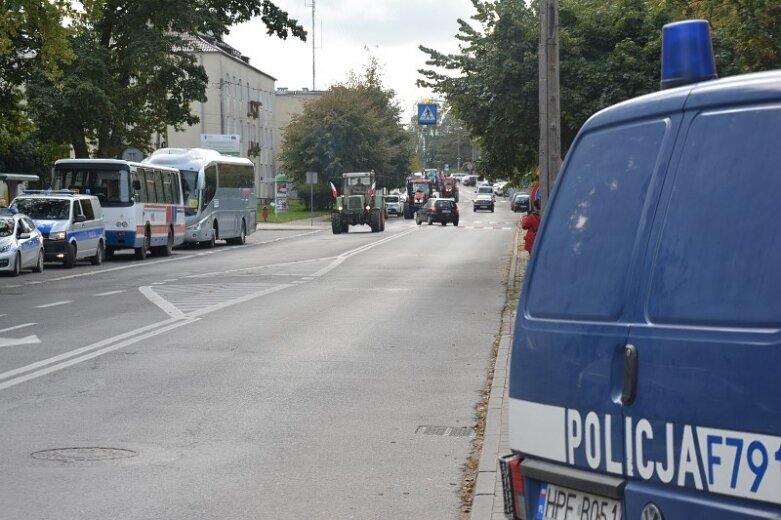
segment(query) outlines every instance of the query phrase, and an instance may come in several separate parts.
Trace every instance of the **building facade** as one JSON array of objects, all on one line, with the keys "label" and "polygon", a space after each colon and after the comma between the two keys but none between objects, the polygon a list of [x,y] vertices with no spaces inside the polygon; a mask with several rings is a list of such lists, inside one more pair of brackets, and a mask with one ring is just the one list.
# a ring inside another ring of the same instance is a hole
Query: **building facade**
[{"label": "building facade", "polygon": [[203,103],[197,102],[192,103],[192,111],[201,119],[199,124],[176,131],[170,126],[165,136],[155,136],[155,147],[176,147],[189,148],[202,146],[202,136],[237,136],[239,156],[249,158],[255,165],[257,196],[260,202],[273,198],[274,177],[276,173],[274,139],[275,128],[272,123],[275,99],[275,78],[250,65],[249,59],[232,47],[217,39],[203,35],[182,35],[208,76],[209,81],[206,93],[207,101]]},{"label": "building facade", "polygon": [[292,172],[286,172],[281,164],[279,160],[279,154],[281,153],[284,133],[293,116],[303,113],[305,105],[310,102],[318,100],[323,95],[323,91],[317,90],[310,90],[305,88],[300,90],[289,90],[286,88],[277,88],[275,95],[275,100],[273,110],[273,141],[272,145],[275,152],[275,168],[278,173],[290,174]]}]

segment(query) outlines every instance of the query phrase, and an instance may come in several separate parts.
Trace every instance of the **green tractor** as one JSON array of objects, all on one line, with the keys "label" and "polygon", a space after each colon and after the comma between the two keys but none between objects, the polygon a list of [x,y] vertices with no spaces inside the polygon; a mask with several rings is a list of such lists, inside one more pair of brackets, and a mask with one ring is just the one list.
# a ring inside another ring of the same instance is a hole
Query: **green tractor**
[{"label": "green tractor", "polygon": [[338,196],[332,184],[332,189],[335,199],[335,208],[331,214],[332,230],[334,234],[347,233],[350,225],[369,225],[372,232],[385,231],[385,221],[384,196],[377,193],[375,182],[375,173],[371,172],[347,173],[342,174],[342,194]]}]

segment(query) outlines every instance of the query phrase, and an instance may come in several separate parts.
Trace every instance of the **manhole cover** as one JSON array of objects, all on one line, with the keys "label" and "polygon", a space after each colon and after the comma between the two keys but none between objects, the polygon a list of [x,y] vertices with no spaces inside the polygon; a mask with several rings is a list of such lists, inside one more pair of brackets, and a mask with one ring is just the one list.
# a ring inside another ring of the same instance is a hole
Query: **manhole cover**
[{"label": "manhole cover", "polygon": [[44,450],[32,453],[31,456],[38,460],[61,462],[93,462],[131,458],[136,456],[137,452],[130,450],[115,448],[91,447],[76,447],[72,448],[65,448]]}]

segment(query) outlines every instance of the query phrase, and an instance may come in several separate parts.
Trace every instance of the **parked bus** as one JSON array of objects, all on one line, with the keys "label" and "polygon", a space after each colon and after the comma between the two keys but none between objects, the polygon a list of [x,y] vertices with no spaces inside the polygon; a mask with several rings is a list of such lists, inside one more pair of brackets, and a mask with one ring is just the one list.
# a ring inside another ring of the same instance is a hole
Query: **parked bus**
[{"label": "parked bus", "polygon": [[222,155],[217,151],[206,149],[163,148],[154,152],[144,163],[176,168],[181,172],[185,201],[186,229],[184,239],[186,243],[204,244],[208,247],[214,247],[216,240],[225,240],[228,244],[243,245],[247,236],[255,231],[257,219],[256,195],[254,165],[249,159]]},{"label": "parked bus", "polygon": [[111,257],[118,249],[134,249],[135,259],[145,259],[148,251],[155,255],[168,256],[174,246],[182,244],[184,240],[185,218],[181,177],[177,169],[154,165],[110,159],[66,159],[55,162],[52,179],[52,189],[68,189],[76,192],[95,195],[100,201],[104,213],[106,241],[106,256]]}]

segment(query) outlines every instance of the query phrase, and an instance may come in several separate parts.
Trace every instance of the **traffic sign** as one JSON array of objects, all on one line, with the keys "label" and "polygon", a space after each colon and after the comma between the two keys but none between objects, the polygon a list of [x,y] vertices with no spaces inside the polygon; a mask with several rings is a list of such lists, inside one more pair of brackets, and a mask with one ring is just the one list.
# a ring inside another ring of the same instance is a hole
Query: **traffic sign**
[{"label": "traffic sign", "polygon": [[429,103],[419,103],[418,106],[418,124],[425,125],[433,125],[437,124],[437,105]]}]

